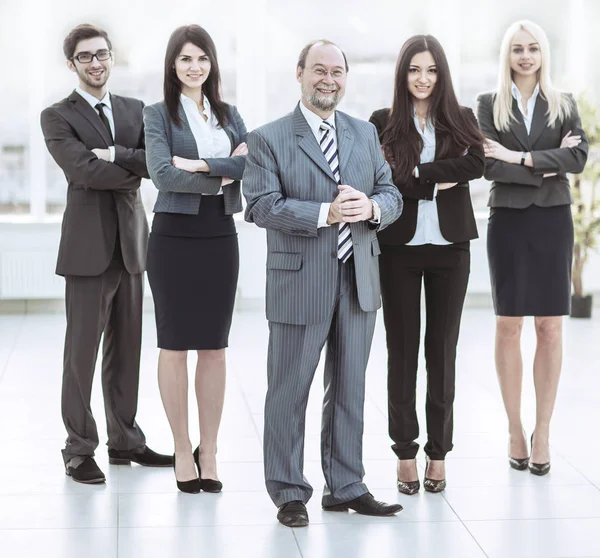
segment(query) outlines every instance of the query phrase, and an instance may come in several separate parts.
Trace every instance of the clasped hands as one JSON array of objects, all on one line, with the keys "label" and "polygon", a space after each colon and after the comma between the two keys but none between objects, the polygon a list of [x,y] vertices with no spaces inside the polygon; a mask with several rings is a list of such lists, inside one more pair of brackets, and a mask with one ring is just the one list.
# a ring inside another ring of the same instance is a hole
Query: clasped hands
[{"label": "clasped hands", "polygon": [[346,222],[350,223],[369,220],[373,218],[373,205],[371,201],[364,192],[359,191],[348,185],[338,185],[339,193],[331,204],[328,215],[327,224],[331,225],[337,223]]},{"label": "clasped hands", "polygon": [[[484,148],[485,156],[509,163],[516,164],[520,164],[522,152],[509,150],[498,142],[487,138],[484,143]],[[581,142],[581,135],[572,135],[572,131],[569,131],[562,139],[559,148],[572,148],[578,146]],[[554,176],[558,173],[545,173],[544,177]],[[526,161],[526,166],[532,166],[532,164]],[[531,155],[527,154],[529,159]]]},{"label": "clasped hands", "polygon": [[[172,156],[172,165],[177,169],[192,173],[199,172],[210,172],[210,166],[204,159],[194,160],[176,156]],[[246,143],[240,143],[233,151],[230,156],[243,156],[247,155],[248,151]],[[222,177],[222,186],[233,183],[233,179],[226,177]]]}]

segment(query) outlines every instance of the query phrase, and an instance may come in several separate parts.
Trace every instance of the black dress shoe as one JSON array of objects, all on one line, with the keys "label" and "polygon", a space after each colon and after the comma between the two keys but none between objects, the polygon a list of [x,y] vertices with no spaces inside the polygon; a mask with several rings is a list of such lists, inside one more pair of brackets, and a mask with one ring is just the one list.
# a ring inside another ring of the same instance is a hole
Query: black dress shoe
[{"label": "black dress shoe", "polygon": [[147,446],[142,446],[144,447],[132,450],[118,450],[109,448],[108,452],[109,458],[109,463],[113,465],[129,465],[132,461],[143,466],[154,467],[170,467],[174,466],[174,459],[169,455],[158,454],[152,450]]},{"label": "black dress shoe", "polygon": [[[201,489],[200,484],[200,479],[196,478],[188,481],[180,481],[176,478],[176,482],[177,488],[181,491],[185,493],[195,494],[199,493]],[[173,454],[173,466],[175,473],[175,477],[176,475],[175,466],[175,454]]]},{"label": "black dress shoe", "polygon": [[334,511],[338,512],[347,511],[351,509],[362,515],[377,516],[391,516],[399,512],[404,508],[399,504],[389,504],[375,500],[371,493],[366,493],[357,498],[344,503],[325,506],[322,506],[325,511]]},{"label": "black dress shoe", "polygon": [[65,467],[66,475],[71,477],[76,482],[87,484],[93,484],[104,483],[106,479],[104,474],[91,456],[76,456],[69,461]]},{"label": "black dress shoe", "polygon": [[[529,462],[528,464],[529,472],[537,476],[543,476],[547,474],[550,470],[551,466],[550,462],[548,462],[541,464]],[[531,439],[531,445],[533,448],[533,433]]]},{"label": "black dress shoe", "polygon": [[[425,476],[424,481],[423,485],[425,490],[432,493],[438,493],[444,491],[447,485],[445,479],[439,480],[431,479]],[[427,474],[428,465],[430,460],[426,457],[426,470],[425,474]]]},{"label": "black dress shoe", "polygon": [[277,515],[278,521],[282,524],[289,527],[304,527],[309,524],[309,520],[307,510],[305,504],[301,501],[294,501],[288,502],[279,507]]},{"label": "black dress shoe", "polygon": [[223,485],[220,481],[212,479],[202,479],[201,474],[201,469],[199,459],[199,446],[193,453],[196,464],[199,472],[201,488],[203,491],[213,493],[218,493],[222,491]]}]

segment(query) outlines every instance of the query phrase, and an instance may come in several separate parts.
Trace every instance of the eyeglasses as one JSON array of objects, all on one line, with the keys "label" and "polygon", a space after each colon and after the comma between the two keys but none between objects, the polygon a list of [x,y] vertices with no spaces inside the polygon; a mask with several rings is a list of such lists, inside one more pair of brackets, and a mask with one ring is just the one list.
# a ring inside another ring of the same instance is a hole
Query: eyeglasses
[{"label": "eyeglasses", "polygon": [[112,52],[109,50],[100,50],[95,53],[83,52],[73,56],[71,60],[76,59],[79,63],[84,64],[91,63],[94,57],[99,61],[106,61],[112,57]]},{"label": "eyeglasses", "polygon": [[321,67],[310,69],[313,74],[324,79],[329,73],[333,79],[339,79],[345,76],[346,74],[345,70],[341,69],[335,69],[328,71]]}]

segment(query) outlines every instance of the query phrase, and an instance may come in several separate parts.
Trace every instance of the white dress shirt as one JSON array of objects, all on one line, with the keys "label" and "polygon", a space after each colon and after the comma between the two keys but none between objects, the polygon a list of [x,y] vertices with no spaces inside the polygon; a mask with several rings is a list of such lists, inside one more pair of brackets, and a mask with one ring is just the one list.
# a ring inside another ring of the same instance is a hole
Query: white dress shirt
[{"label": "white dress shirt", "polygon": [[[199,159],[210,158],[222,158],[230,156],[232,149],[231,142],[228,135],[219,125],[215,117],[212,113],[209,101],[205,95],[203,95],[203,109],[202,114],[196,102],[181,93],[180,99],[183,109],[189,124],[196,143]],[[216,195],[224,194],[222,187]],[[201,114],[208,116],[206,122]]]},{"label": "white dress shirt", "polygon": [[[434,200],[419,200],[416,229],[413,237],[406,245],[415,246],[428,244],[439,245],[445,245],[452,244],[443,237],[440,229],[436,198],[437,196],[437,183],[434,189]],[[414,122],[417,129],[423,140],[424,144],[420,157],[420,164],[434,162],[436,147],[435,130],[430,121],[426,122],[424,130],[421,130],[418,116],[414,113]],[[418,170],[415,175],[418,177]]]},{"label": "white dress shirt", "polygon": [[[103,99],[99,100],[89,93],[77,86],[75,91],[87,101],[99,116],[100,116],[99,110],[95,108],[98,103],[102,103],[105,105],[103,111],[109,122],[113,139],[115,138],[115,128],[114,117],[109,92],[107,91]],[[115,156],[115,149],[113,145],[108,147],[110,154],[110,162],[114,162]]]},{"label": "white dress shirt", "polygon": [[523,117],[524,122],[528,135],[530,134],[531,130],[532,121],[536,100],[538,96],[539,92],[539,82],[536,86],[531,96],[527,102],[527,115],[524,111],[522,105],[522,96],[520,91],[514,82],[512,82],[512,87],[511,89],[513,97],[517,100],[518,107]]},{"label": "white dress shirt", "polygon": [[[323,133],[320,127],[323,121],[321,117],[307,108],[302,102],[299,102],[300,109],[306,120],[318,144],[320,141]],[[327,222],[327,220],[331,203],[322,203],[320,209],[318,223],[317,227],[320,228],[330,226]],[[337,134],[335,124],[335,111],[325,120],[331,127],[330,136],[333,138],[335,149],[338,150]],[[379,224],[380,220],[380,210],[378,205],[373,201],[373,218],[369,221],[375,224]],[[338,161],[339,159],[339,151],[338,153]]]}]

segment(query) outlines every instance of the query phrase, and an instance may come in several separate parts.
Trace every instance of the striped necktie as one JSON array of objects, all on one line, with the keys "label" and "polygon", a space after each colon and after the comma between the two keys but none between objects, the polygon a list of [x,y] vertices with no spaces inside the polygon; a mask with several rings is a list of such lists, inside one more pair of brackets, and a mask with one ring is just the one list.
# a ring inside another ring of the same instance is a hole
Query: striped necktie
[{"label": "striped necktie", "polygon": [[[341,184],[338,153],[334,132],[332,126],[328,122],[323,121],[320,126],[322,133],[320,141],[320,146],[338,184]],[[349,223],[344,222],[339,224],[338,247],[338,257],[342,262],[346,262],[352,254],[353,248],[350,228]]]}]

